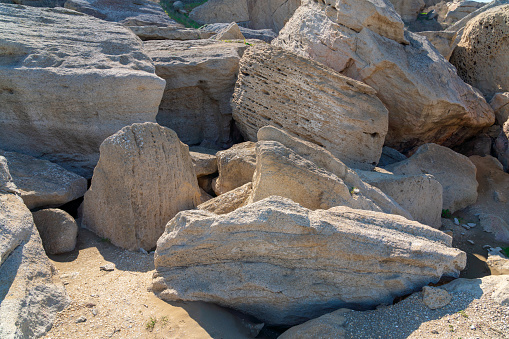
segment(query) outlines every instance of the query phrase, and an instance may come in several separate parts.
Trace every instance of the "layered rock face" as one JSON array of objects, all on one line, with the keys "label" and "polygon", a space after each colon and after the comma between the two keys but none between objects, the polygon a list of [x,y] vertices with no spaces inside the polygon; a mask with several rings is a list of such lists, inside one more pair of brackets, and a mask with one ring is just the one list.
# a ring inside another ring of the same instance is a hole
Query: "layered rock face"
[{"label": "layered rock face", "polygon": [[242,22],[252,29],[271,29],[278,33],[300,5],[300,0],[210,0],[202,5],[195,8],[190,14],[190,18],[202,24],[234,22]]},{"label": "layered rock face", "polygon": [[166,80],[166,86],[157,117],[158,123],[174,130],[182,141],[188,144],[199,144],[205,141],[205,145],[220,146],[230,145],[230,131],[232,119],[232,110],[230,104],[230,100],[237,77],[239,61],[244,51],[248,46],[243,43],[229,43],[211,40],[198,40],[196,41],[149,41],[144,44],[144,50],[152,59],[156,68],[156,74]]},{"label": "layered rock face", "polygon": [[237,82],[232,103],[234,119],[245,137],[256,142],[256,132],[262,127],[268,125],[277,126],[302,138],[324,147],[350,167],[366,169],[372,169],[380,157],[387,129],[388,116],[387,111],[372,88],[350,78],[343,76],[320,64],[287,51],[266,45],[257,45],[245,52],[240,64],[239,78]]},{"label": "layered rock face", "polygon": [[165,300],[199,300],[217,303],[248,313],[270,325],[293,325],[343,306],[362,308],[391,302],[394,297],[417,289],[433,281],[438,281],[443,274],[456,276],[466,263],[465,253],[451,247],[451,237],[431,228],[398,216],[341,207],[324,210],[311,211],[287,199],[271,197],[224,215],[217,215],[204,211],[185,211],[180,213],[167,225],[165,233],[159,240],[155,256],[156,277],[152,288]]},{"label": "layered rock face", "polygon": [[[58,277],[57,271],[46,256],[39,235],[32,219],[32,215],[19,196],[0,190],[0,338],[33,338],[40,337],[51,328],[56,316],[57,312],[62,311],[70,302],[64,287]],[[0,169],[0,177],[7,177],[5,167]]]},{"label": "layered rock face", "polygon": [[127,126],[103,142],[100,152],[100,158],[92,179],[92,184],[84,199],[82,224],[102,237],[108,238],[117,246],[133,250],[143,248],[148,251],[155,247],[157,240],[162,233],[167,222],[179,211],[194,208],[199,204],[200,192],[187,146],[180,142],[175,132],[153,123],[146,123]]},{"label": "layered rock face", "polygon": [[472,162],[465,156],[455,152],[445,147],[434,144],[425,144],[418,148],[414,155],[404,161],[386,166],[385,169],[398,175],[415,175],[430,174],[443,186],[443,209],[448,209],[452,213],[475,203],[477,199],[477,193],[478,183],[476,179],[476,168]]},{"label": "layered rock face", "polygon": [[0,112],[0,148],[9,151],[15,151],[46,159],[55,162],[84,176],[90,177],[98,158],[99,146],[104,139],[126,125],[136,122],[154,121],[164,89],[164,80],[156,76],[151,61],[141,50],[141,42],[128,30],[117,25],[64,9],[43,9],[13,5],[0,5],[0,15],[2,22],[2,40],[0,44],[0,81],[1,85],[0,98],[1,105]]},{"label": "layered rock face", "polygon": [[[493,124],[494,120],[493,112],[480,93],[465,83],[457,76],[455,68],[448,63],[424,37],[405,31],[401,21],[398,26],[385,0],[379,6],[368,0],[358,1],[357,8],[364,8],[368,13],[354,15],[371,18],[370,24],[354,25],[342,17],[339,10],[345,6],[347,0],[338,0],[327,6],[323,1],[306,0],[272,43],[322,63],[348,76],[366,83],[376,90],[377,95],[389,111],[389,128],[385,143],[389,146],[401,150],[407,150],[427,142],[433,142],[449,146],[455,145],[474,135],[483,127]],[[401,39],[402,35],[409,42],[408,46]],[[395,24],[387,25],[388,20]]]},{"label": "layered rock face", "polygon": [[57,207],[83,196],[87,189],[87,183],[86,179],[72,172],[66,170],[60,166],[49,161],[37,159],[30,156],[14,152],[7,152],[0,150],[0,155],[5,157],[14,183],[18,189],[25,204],[30,209],[46,207]]},{"label": "layered rock face", "polygon": [[478,88],[487,96],[491,96],[498,92],[504,92],[509,91],[509,43],[509,5],[495,7],[479,15],[470,21],[469,21],[464,30],[461,40],[455,50],[450,60],[452,64],[456,66],[459,75],[468,83]]}]

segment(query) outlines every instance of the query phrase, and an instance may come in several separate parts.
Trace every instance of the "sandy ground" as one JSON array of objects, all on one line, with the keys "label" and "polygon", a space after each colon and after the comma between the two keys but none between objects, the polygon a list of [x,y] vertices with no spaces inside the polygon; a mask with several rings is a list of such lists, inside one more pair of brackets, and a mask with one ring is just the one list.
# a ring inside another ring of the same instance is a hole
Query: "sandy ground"
[{"label": "sandy ground", "polygon": [[[72,301],[71,305],[59,314],[52,329],[44,338],[153,338],[251,338],[249,327],[250,323],[222,308],[211,304],[201,303],[180,303],[170,304],[159,299],[149,290],[154,270],[153,254],[134,253],[116,247],[104,241],[89,231],[81,229],[79,234],[77,247],[73,252],[63,255],[49,256],[59,271],[62,280]],[[114,271],[102,271],[99,267],[112,262],[116,267]]]}]

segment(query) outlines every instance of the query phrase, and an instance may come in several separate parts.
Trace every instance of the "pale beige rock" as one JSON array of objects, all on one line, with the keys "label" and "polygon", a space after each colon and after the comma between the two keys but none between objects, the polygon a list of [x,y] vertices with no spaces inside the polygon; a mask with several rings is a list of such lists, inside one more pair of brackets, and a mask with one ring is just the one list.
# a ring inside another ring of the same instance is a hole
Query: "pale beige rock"
[{"label": "pale beige rock", "polygon": [[388,0],[393,4],[395,9],[401,16],[402,20],[409,22],[416,20],[419,13],[423,10],[426,5],[423,0]]},{"label": "pale beige rock", "polygon": [[14,193],[19,194],[19,192],[17,188],[12,179],[12,177],[9,170],[8,165],[6,158],[1,155],[0,156],[0,193]]},{"label": "pale beige rock", "polygon": [[459,74],[464,81],[479,89],[487,96],[491,96],[498,92],[509,92],[509,45],[500,41],[506,41],[509,37],[509,5],[504,5],[493,8],[477,16],[469,22],[465,27],[461,40],[452,55],[450,61],[457,69]]},{"label": "pale beige rock", "polygon": [[250,182],[218,196],[208,201],[197,206],[198,209],[208,211],[217,214],[224,214],[229,213],[243,206],[247,205],[250,196],[252,192],[252,183]]},{"label": "pale beige rock", "polygon": [[459,21],[468,15],[474,12],[485,5],[486,3],[474,1],[454,1],[447,4],[447,12],[444,16],[440,21],[446,24],[451,24],[455,23]]},{"label": "pale beige rock", "polygon": [[446,60],[449,60],[455,47],[456,47],[455,41],[457,36],[457,32],[453,31],[422,31],[416,33],[420,35],[425,36],[438,51]]},{"label": "pale beige rock", "polygon": [[249,20],[248,0],[208,0],[207,2],[193,9],[189,15],[190,18],[201,24],[232,22],[245,22]]},{"label": "pale beige rock", "polygon": [[473,204],[477,201],[477,193],[478,183],[476,179],[476,167],[468,158],[445,147],[434,144],[426,144],[419,147],[415,153],[411,157],[404,161],[390,165],[385,167],[386,170],[398,175],[415,175],[430,174],[443,186],[443,209],[448,209],[451,213],[469,206]]},{"label": "pale beige rock", "polygon": [[452,301],[452,297],[447,291],[442,289],[429,286],[425,286],[423,289],[423,303],[431,309],[438,309],[443,307],[447,305]]},{"label": "pale beige rock", "polygon": [[477,299],[484,294],[491,294],[494,301],[501,305],[509,305],[509,275],[491,275],[481,278],[483,279],[457,279],[448,284],[443,286],[448,292],[475,294],[474,295]]},{"label": "pale beige rock", "polygon": [[412,215],[413,219],[421,223],[438,229],[442,226],[441,219],[441,215],[443,207],[443,192],[442,185],[431,175],[395,175],[386,173],[362,171],[356,171],[362,180],[368,184],[376,187],[386,194]]},{"label": "pale beige rock", "polygon": [[93,176],[91,187],[84,196],[82,225],[102,237],[110,239],[114,245],[132,250],[144,249],[148,251],[154,248],[159,237],[163,233],[165,224],[179,211],[194,208],[199,204],[200,192],[187,146],[180,142],[175,132],[153,123],[146,123],[127,126],[104,141],[100,151],[101,155]]},{"label": "pale beige rock", "polygon": [[66,170],[62,167],[56,164],[46,160],[37,159],[28,155],[14,152],[7,152],[0,150],[0,156],[5,156],[14,183],[17,187],[25,203],[29,209],[48,207],[57,207],[83,196],[87,189],[87,180],[84,178],[72,172]]},{"label": "pale beige rock", "polygon": [[493,109],[495,113],[496,121],[499,125],[503,125],[509,118],[509,92],[504,92],[502,93],[496,93],[491,100],[490,104]]},{"label": "pale beige rock", "polygon": [[253,175],[256,165],[256,144],[250,141],[234,145],[229,149],[216,153],[219,176],[213,184],[214,191],[218,196],[252,181]]},{"label": "pale beige rock", "polygon": [[156,26],[129,26],[127,27],[143,41],[150,40],[161,40],[165,39],[170,40],[191,40],[206,39],[211,38],[214,34],[213,32],[209,32],[202,30],[190,28],[183,28],[179,26],[174,25],[172,26],[166,26],[162,27]]},{"label": "pale beige rock", "polygon": [[492,275],[509,275],[509,259],[501,252],[501,248],[494,248],[496,249],[489,250],[488,257],[486,261]]},{"label": "pale beige rock", "polygon": [[234,22],[232,22],[227,26],[219,31],[214,37],[214,39],[219,40],[244,40],[245,38],[242,34],[238,25]]},{"label": "pale beige rock", "polygon": [[231,43],[207,39],[205,40],[173,41],[147,41],[144,45],[144,50],[151,58],[156,68],[156,74],[166,80],[166,86],[157,117],[158,123],[175,131],[182,142],[191,145],[203,144],[201,146],[224,148],[231,146],[230,132],[232,121],[232,112],[230,101],[238,73],[239,61],[244,51],[248,46],[243,42]]},{"label": "pale beige rock", "polygon": [[45,254],[39,235],[33,222],[32,215],[19,196],[12,194],[0,193],[0,337],[8,339],[21,338],[37,338],[43,336],[52,326],[58,311],[62,311],[70,302],[65,289],[58,277],[58,273]]},{"label": "pale beige rock", "polygon": [[[344,26],[342,21],[336,21],[333,7],[309,0],[305,0],[272,44],[294,52],[324,64],[345,75],[364,82],[373,88],[389,112],[389,129],[384,144],[400,151],[408,151],[415,147],[424,143],[434,142],[448,146],[456,145],[475,135],[484,127],[492,125],[494,121],[493,111],[478,91],[466,84],[456,75],[456,69],[444,59],[425,37],[405,31],[405,37],[410,44],[404,45],[374,32],[374,27],[365,27],[359,33]],[[383,18],[378,21],[383,28]]]},{"label": "pale beige rock", "polygon": [[218,170],[217,160],[216,153],[217,151],[201,147],[192,147],[189,152],[192,160],[195,173],[198,178],[204,176],[216,173]]},{"label": "pale beige rock", "polygon": [[90,178],[99,156],[99,146],[103,140],[126,125],[137,122],[154,121],[164,88],[164,80],[156,76],[150,58],[141,51],[142,43],[132,32],[122,26],[63,8],[40,8],[0,4],[0,10],[2,38],[0,42],[2,57],[0,64],[0,103],[0,149],[28,154],[54,162],[85,177]]},{"label": "pale beige rock", "polygon": [[[268,168],[269,172],[260,175],[260,178],[269,179],[268,183],[283,180],[291,181],[291,179],[286,177],[291,173],[297,177],[295,180],[302,183],[307,186],[312,190],[319,190],[311,180],[307,180],[309,176],[312,176],[320,182],[320,178],[333,179],[340,188],[343,184],[351,193],[355,188],[360,191],[352,196],[353,200],[369,201],[386,213],[393,214],[399,214],[412,220],[412,216],[402,208],[390,197],[389,197],[377,188],[367,184],[360,179],[356,172],[349,168],[328,151],[321,147],[292,136],[285,132],[272,126],[265,126],[258,131],[257,138],[261,141],[275,141],[280,143],[311,163],[304,162],[300,159],[289,158],[285,160],[281,158],[289,167],[288,172],[286,169],[279,172],[271,168],[270,163]],[[276,183],[275,185],[269,186],[268,196],[275,195],[286,190],[292,191],[293,184],[286,188]],[[302,192],[293,191],[297,195],[305,196],[308,188],[304,187]],[[300,163],[308,164],[307,169],[296,167]],[[321,187],[324,191],[328,190],[328,183]],[[275,162],[274,166],[286,166],[282,163]],[[285,153],[289,152],[283,149],[278,144],[278,148]],[[268,154],[278,152],[274,149],[272,153],[269,147]],[[319,201],[323,193],[318,192]],[[300,170],[303,176],[296,175]],[[322,204],[315,201],[313,204]],[[277,179],[279,174],[282,179]],[[275,189],[271,194],[270,189]],[[269,178],[264,176],[269,174]],[[352,198],[347,198],[348,202]],[[331,200],[325,204],[330,204]],[[319,172],[318,176],[314,176]]]},{"label": "pale beige rock", "polygon": [[[392,200],[364,183],[356,176],[349,176],[350,172],[343,174],[344,180],[316,164],[302,157],[295,152],[276,141],[259,141],[256,148],[256,170],[253,176],[253,191],[247,203],[255,202],[273,196],[280,196],[290,199],[304,207],[312,210],[321,209],[328,209],[335,206],[347,206],[351,208],[399,214],[411,219],[411,215]],[[344,181],[351,182],[357,178],[359,185],[349,187]]]},{"label": "pale beige rock", "polygon": [[59,254],[69,252],[74,250],[76,244],[78,232],[78,227],[76,222],[73,217],[63,210],[57,209],[44,209],[33,213],[34,222],[41,238],[43,246],[47,254]]},{"label": "pale beige rock", "polygon": [[343,76],[320,64],[279,48],[266,45],[256,45],[245,52],[240,62],[240,71],[232,102],[233,114],[236,124],[247,139],[255,141],[257,130],[266,125],[273,125],[314,143],[321,145],[350,167],[366,169],[372,169],[380,157],[387,129],[388,118],[387,111],[376,95],[372,88],[350,78]]},{"label": "pale beige rock", "polygon": [[477,174],[476,177],[479,184],[477,202],[469,208],[469,212],[479,215],[480,225],[485,231],[494,233],[495,238],[501,241],[509,242],[509,211],[506,206],[509,202],[509,174],[504,172],[502,164],[495,158],[491,156],[479,157],[481,156],[471,156],[469,158],[476,167]]},{"label": "pale beige rock", "polygon": [[383,303],[390,303],[394,297],[407,293],[439,279],[444,274],[457,276],[466,263],[466,253],[451,247],[451,237],[439,231],[399,216],[340,207],[324,210],[311,211],[287,199],[272,197],[240,208],[228,214],[222,215],[196,210],[182,212],[169,222],[164,233],[159,240],[155,256],[156,272],[153,289],[163,300],[199,300],[227,306],[252,315],[270,325],[294,325],[344,306],[370,307]]}]

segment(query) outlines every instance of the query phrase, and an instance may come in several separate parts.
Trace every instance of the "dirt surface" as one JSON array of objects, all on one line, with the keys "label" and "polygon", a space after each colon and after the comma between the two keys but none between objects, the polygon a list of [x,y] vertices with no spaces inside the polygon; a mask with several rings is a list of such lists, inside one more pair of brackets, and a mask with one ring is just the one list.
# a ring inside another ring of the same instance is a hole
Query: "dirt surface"
[{"label": "dirt surface", "polygon": [[[80,228],[77,247],[74,251],[63,255],[49,256],[56,267],[72,301],[71,305],[59,314],[51,331],[43,338],[98,338],[242,338],[251,338],[250,329],[252,323],[218,306],[204,303],[178,303],[170,304],[159,299],[149,290],[154,270],[153,255],[126,251],[116,247],[98,237],[89,231]],[[99,268],[109,263],[115,265],[114,271],[104,271]]]}]

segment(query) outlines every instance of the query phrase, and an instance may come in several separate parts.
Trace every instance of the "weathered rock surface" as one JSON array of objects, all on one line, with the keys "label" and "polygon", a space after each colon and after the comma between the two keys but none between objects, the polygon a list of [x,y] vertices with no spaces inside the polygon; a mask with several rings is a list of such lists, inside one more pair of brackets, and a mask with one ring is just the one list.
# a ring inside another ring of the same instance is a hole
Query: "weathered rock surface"
[{"label": "weathered rock surface", "polygon": [[270,325],[292,325],[344,306],[363,308],[391,302],[394,297],[418,289],[445,274],[456,276],[465,265],[465,253],[451,247],[451,237],[434,229],[398,216],[368,211],[355,210],[345,207],[336,207],[329,210],[310,211],[287,199],[271,197],[224,215],[195,210],[182,212],[169,222],[163,235],[159,240],[155,256],[156,273],[153,288],[163,300],[201,300],[231,307],[254,316]]},{"label": "weathered rock surface", "polygon": [[243,206],[247,205],[250,196],[252,192],[252,183],[250,182],[227,192],[207,201],[207,202],[201,204],[196,208],[207,211],[217,214],[224,214],[229,213]]},{"label": "weathered rock surface", "polygon": [[144,45],[145,51],[152,59],[156,68],[156,74],[166,80],[166,86],[157,117],[157,122],[162,125],[173,129],[184,143],[194,145],[204,142],[208,145],[221,147],[231,145],[230,134],[232,119],[232,111],[230,102],[237,76],[240,59],[244,51],[248,46],[243,43],[232,43],[210,40],[197,40],[193,41],[147,41]]},{"label": "weathered rock surface", "polygon": [[493,140],[488,133],[482,133],[477,136],[454,148],[455,151],[464,155],[467,156],[477,155],[482,156],[491,155]]},{"label": "weathered rock surface", "polygon": [[509,118],[504,125],[502,130],[499,135],[496,139],[494,145],[494,150],[496,155],[498,159],[503,165],[505,171],[509,172]]},{"label": "weathered rock surface", "polygon": [[103,237],[110,239],[114,245],[132,250],[144,249],[148,251],[155,247],[158,238],[163,233],[165,224],[179,211],[194,208],[199,204],[200,192],[187,146],[180,142],[175,132],[153,123],[144,123],[127,126],[104,141],[100,150],[101,155],[93,176],[91,187],[84,196],[82,225]]},{"label": "weathered rock surface", "polygon": [[103,20],[109,21],[120,22],[129,26],[136,25],[143,23],[158,26],[174,25],[178,24],[168,16],[157,2],[146,0],[66,0],[64,7],[96,17]]},{"label": "weathered rock surface", "polygon": [[401,16],[402,20],[409,22],[413,21],[417,19],[419,13],[423,10],[426,5],[424,0],[389,0],[393,5],[395,9]]},{"label": "weathered rock surface", "polygon": [[19,190],[18,192],[16,185],[12,182],[12,177],[9,170],[6,158],[1,155],[0,156],[0,193],[12,193],[19,194]]},{"label": "weathered rock surface", "polygon": [[438,229],[442,225],[441,220],[441,216],[443,205],[442,190],[442,185],[431,175],[395,175],[387,173],[361,171],[357,171],[361,179],[368,184],[376,187],[396,201],[398,204],[412,215],[413,219],[421,223]]},{"label": "weathered rock surface", "polygon": [[276,126],[324,147],[350,167],[366,169],[372,169],[380,157],[387,129],[388,116],[387,111],[376,95],[372,88],[350,78],[343,76],[320,64],[287,51],[266,45],[257,45],[245,52],[240,62],[240,71],[232,102],[233,114],[236,124],[247,139],[255,141],[257,130],[266,125]]},{"label": "weathered rock surface", "polygon": [[205,3],[195,8],[190,14],[190,18],[202,24],[234,22],[241,22],[254,29],[270,29],[276,32],[280,30],[291,17],[300,4],[300,0],[210,0]]},{"label": "weathered rock surface", "polygon": [[40,337],[51,328],[57,313],[65,308],[70,301],[54,267],[45,255],[41,240],[33,222],[32,215],[19,196],[12,194],[0,193],[0,337],[8,339],[13,338],[35,338]]},{"label": "weathered rock surface", "polygon": [[452,297],[446,290],[439,288],[428,286],[424,286],[423,291],[423,303],[431,309],[437,309],[441,308],[445,306],[451,302]]},{"label": "weathered rock surface", "polygon": [[451,55],[452,55],[453,51],[456,46],[455,41],[457,36],[457,32],[451,31],[422,31],[416,33],[420,35],[425,36],[438,51],[446,60],[449,60]]},{"label": "weathered rock surface", "polygon": [[[256,200],[273,195],[280,195],[291,199],[302,204],[308,208],[328,208],[343,203],[350,207],[359,208],[363,207],[391,214],[398,214],[412,220],[412,216],[392,199],[377,188],[369,185],[362,181],[357,174],[325,149],[312,143],[296,138],[281,130],[271,126],[265,126],[258,131],[257,165],[257,172],[253,177],[260,181],[259,191],[251,198]],[[332,185],[335,187],[337,195],[330,193]],[[302,192],[296,188],[297,183],[302,186]],[[276,143],[267,144],[261,141],[275,141]],[[289,182],[288,186],[281,185],[282,182]],[[314,196],[306,196],[312,191]],[[253,183],[255,187],[258,183]],[[263,152],[265,156],[261,156]]]},{"label": "weathered rock surface", "polygon": [[14,183],[17,187],[23,200],[29,209],[48,207],[57,207],[83,196],[87,189],[87,180],[84,178],[72,172],[66,170],[62,167],[49,161],[37,159],[28,155],[14,152],[7,152],[0,150],[0,155],[5,157]]},{"label": "weathered rock surface", "polygon": [[386,170],[398,175],[415,175],[430,174],[443,186],[443,209],[448,209],[452,213],[475,203],[477,199],[477,192],[478,184],[476,178],[476,166],[465,156],[455,152],[448,148],[434,144],[425,144],[418,148],[416,152],[411,157],[404,161],[390,165],[385,167]]},{"label": "weathered rock surface", "polygon": [[154,121],[164,88],[164,80],[156,76],[150,59],[141,52],[141,42],[133,34],[121,26],[61,8],[38,8],[15,5],[0,5],[2,39],[0,43],[0,87],[0,107],[0,148],[45,158],[86,177],[90,177],[98,158],[99,146],[104,139],[126,125],[136,122]]},{"label": "weathered rock surface", "polygon": [[76,222],[73,217],[63,210],[57,209],[44,209],[33,213],[34,222],[41,238],[44,249],[49,254],[59,254],[69,252],[74,250],[76,244],[78,232],[78,227]]},{"label": "weathered rock surface", "polygon": [[382,167],[401,161],[405,160],[408,158],[406,156],[394,149],[386,146],[385,145],[382,149],[382,154],[378,163],[378,167]]},{"label": "weathered rock surface", "polygon": [[[277,37],[277,35],[273,30],[269,29],[259,29],[257,30],[239,26],[239,28],[243,36],[247,39],[255,39],[264,41],[270,43],[273,39]],[[200,28],[200,30],[208,31],[217,33],[221,30],[229,25],[228,23],[214,23],[212,24],[208,24]]]},{"label": "weathered rock surface", "polygon": [[198,178],[204,176],[212,174],[218,171],[217,159],[216,155],[217,151],[201,147],[194,147],[190,149],[190,155],[192,160],[195,173]]},{"label": "weathered rock surface", "polygon": [[480,224],[485,231],[494,233],[496,238],[500,240],[509,242],[509,211],[506,206],[509,202],[509,174],[504,172],[502,166],[498,160],[491,156],[482,157],[478,156],[473,156],[469,158],[476,167],[477,172],[476,177],[479,184],[477,202],[468,209],[473,214],[479,214]]},{"label": "weathered rock surface", "polygon": [[486,96],[490,97],[499,92],[505,92],[509,91],[509,44],[505,43],[509,40],[509,5],[504,5],[493,8],[479,15],[470,21],[465,27],[461,40],[452,55],[450,61],[457,69],[459,74],[464,81],[481,90]]},{"label": "weathered rock surface", "polygon": [[239,27],[234,21],[227,26],[220,30],[214,37],[214,39],[219,40],[234,40],[239,39],[244,40],[245,38],[241,32]]},{"label": "weathered rock surface", "polygon": [[509,260],[501,251],[501,247],[489,249],[488,257],[486,261],[492,275],[509,275]]},{"label": "weathered rock surface", "polygon": [[139,37],[142,41],[151,40],[190,40],[207,39],[213,36],[215,33],[202,30],[190,28],[183,28],[177,25],[160,27],[161,26],[153,26],[128,26],[131,31]]},{"label": "weathered rock surface", "polygon": [[226,150],[216,153],[219,176],[213,186],[214,191],[218,196],[252,181],[253,175],[256,165],[256,144],[250,141],[239,144],[237,144]]},{"label": "weathered rock surface", "polygon": [[440,21],[447,24],[452,24],[457,22],[485,5],[486,4],[482,2],[472,1],[453,1],[447,4],[447,12],[444,16]]},{"label": "weathered rock surface", "polygon": [[509,92],[504,92],[502,93],[496,93],[491,100],[490,104],[493,109],[495,113],[496,121],[499,125],[503,125],[509,118]]},{"label": "weathered rock surface", "polygon": [[[384,144],[402,151],[407,151],[420,144],[432,142],[450,146],[458,144],[477,133],[484,127],[492,125],[494,121],[493,111],[479,92],[463,82],[454,69],[424,37],[408,32],[403,33],[410,45],[401,44],[383,31],[385,18],[389,21],[392,16],[382,16],[375,22],[377,26],[364,27],[359,31],[347,27],[336,9],[321,2],[306,0],[272,43],[322,63],[348,76],[364,82],[376,90],[377,95],[389,111],[389,130]],[[335,0],[335,4],[342,3],[342,0]],[[370,1],[361,0],[359,5]]]}]

